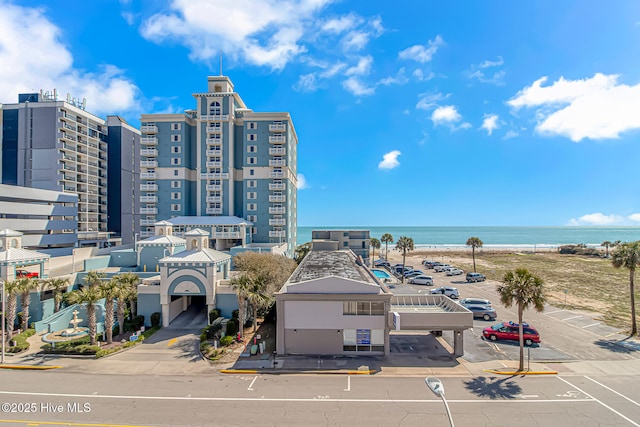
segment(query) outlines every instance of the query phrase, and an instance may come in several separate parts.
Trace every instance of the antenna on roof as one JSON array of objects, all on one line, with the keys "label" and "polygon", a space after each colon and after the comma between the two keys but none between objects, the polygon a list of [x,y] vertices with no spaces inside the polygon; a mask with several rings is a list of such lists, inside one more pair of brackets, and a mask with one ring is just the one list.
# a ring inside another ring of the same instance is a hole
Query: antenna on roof
[{"label": "antenna on roof", "polygon": [[222,67],[223,62],[222,64],[222,51],[221,49],[219,54],[220,58],[220,76],[224,75],[223,74]]}]

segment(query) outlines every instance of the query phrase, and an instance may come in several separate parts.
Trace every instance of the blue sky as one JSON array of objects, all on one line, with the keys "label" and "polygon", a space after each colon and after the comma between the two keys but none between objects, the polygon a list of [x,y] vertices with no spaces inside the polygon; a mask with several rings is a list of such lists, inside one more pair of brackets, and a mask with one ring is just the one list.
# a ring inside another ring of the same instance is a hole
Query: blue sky
[{"label": "blue sky", "polygon": [[640,61],[640,1],[552,1],[374,1],[284,0],[64,1],[0,0],[0,102],[15,103],[19,92],[57,89],[58,93],[87,98],[87,109],[99,115],[120,114],[137,127],[141,113],[180,112],[195,107],[192,93],[206,90],[206,76],[220,74],[219,53],[223,52],[223,74],[230,76],[246,104],[256,111],[290,111],[299,137],[298,161],[299,182],[298,225],[640,225]]}]

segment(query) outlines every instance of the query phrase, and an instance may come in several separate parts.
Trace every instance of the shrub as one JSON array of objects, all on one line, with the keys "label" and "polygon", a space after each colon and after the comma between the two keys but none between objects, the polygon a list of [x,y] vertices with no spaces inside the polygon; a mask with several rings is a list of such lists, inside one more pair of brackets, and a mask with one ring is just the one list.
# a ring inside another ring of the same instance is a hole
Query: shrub
[{"label": "shrub", "polygon": [[233,320],[229,320],[226,325],[226,335],[228,336],[232,336],[232,337],[236,335],[238,331],[238,327],[236,322]]},{"label": "shrub", "polygon": [[234,339],[232,336],[228,335],[222,338],[221,337],[220,344],[225,347],[230,345],[233,343]]},{"label": "shrub", "polygon": [[204,353],[208,352],[211,346],[211,344],[207,342],[201,342],[200,347],[200,351]]},{"label": "shrub", "polygon": [[232,311],[232,319],[238,320],[239,318],[239,310],[237,309]]},{"label": "shrub", "polygon": [[154,312],[150,317],[151,326],[154,327],[159,326],[161,322],[161,313],[159,312]]},{"label": "shrub", "polygon": [[13,336],[11,340],[16,342],[15,346],[6,347],[6,351],[10,353],[18,353],[29,349],[29,344],[26,339],[36,334],[34,329],[29,329],[19,334],[14,336]]},{"label": "shrub", "polygon": [[222,323],[217,323],[210,325],[208,329],[208,337],[209,339],[213,339],[217,336],[219,335],[219,331],[221,331],[222,327]]},{"label": "shrub", "polygon": [[212,309],[209,313],[209,323],[213,323],[213,321],[221,316],[221,313],[219,309]]},{"label": "shrub", "polygon": [[207,341],[209,337],[208,337],[210,329],[210,326],[204,327],[200,335],[200,342],[203,343]]}]

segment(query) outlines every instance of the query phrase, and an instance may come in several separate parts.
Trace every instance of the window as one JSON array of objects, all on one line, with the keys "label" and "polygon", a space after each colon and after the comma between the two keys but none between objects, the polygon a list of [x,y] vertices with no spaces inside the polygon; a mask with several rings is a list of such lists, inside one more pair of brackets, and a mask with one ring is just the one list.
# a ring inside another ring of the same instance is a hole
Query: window
[{"label": "window", "polygon": [[172,204],[171,207],[171,211],[180,211],[180,206],[182,205],[178,204]]},{"label": "window", "polygon": [[257,199],[257,193],[255,192],[248,192],[247,195],[247,199]]},{"label": "window", "polygon": [[248,146],[247,147],[247,152],[253,153],[257,152],[257,146],[255,145],[250,145]]},{"label": "window", "polygon": [[248,221],[252,222],[256,222],[257,220],[257,216],[255,215],[248,215],[247,220],[248,218]]},{"label": "window", "polygon": [[181,135],[171,135],[171,141],[174,142],[180,142],[181,140]]},{"label": "window", "polygon": [[178,176],[179,175],[179,171],[177,170],[178,169],[174,170],[174,176]]},{"label": "window", "polygon": [[257,162],[257,158],[255,157],[249,157],[248,159],[248,163],[251,164],[256,164]]},{"label": "window", "polygon": [[250,211],[255,211],[257,208],[257,204],[253,203],[249,203],[247,206],[247,210]]},{"label": "window", "polygon": [[221,115],[221,106],[220,102],[216,101],[215,101],[211,103],[209,109],[209,115],[215,115],[213,116],[220,115]]},{"label": "window", "polygon": [[247,140],[250,141],[256,141],[257,139],[257,135],[255,134],[248,134],[247,136]]},{"label": "window", "polygon": [[247,186],[250,188],[256,188],[257,186],[257,181],[255,180],[248,180],[247,182]]},{"label": "window", "polygon": [[181,159],[179,158],[172,158],[172,164],[175,165],[180,165],[181,163]]},{"label": "window", "polygon": [[343,304],[343,315],[359,315],[363,316],[376,315],[384,315],[384,302],[367,302],[345,301]]},{"label": "window", "polygon": [[250,169],[249,171],[249,175],[252,176],[254,176],[255,172],[254,169]]},{"label": "window", "polygon": [[171,188],[181,188],[181,181],[171,181]]},{"label": "window", "polygon": [[251,234],[257,234],[257,227],[251,227]]},{"label": "window", "polygon": [[171,148],[171,152],[174,153],[181,153],[181,147],[179,146],[172,146]]},{"label": "window", "polygon": [[348,241],[344,241],[343,244],[344,247],[348,247],[349,243]]},{"label": "window", "polygon": [[257,123],[255,122],[248,122],[247,124],[247,128],[250,129],[257,129]]},{"label": "window", "polygon": [[182,199],[181,198],[181,193],[177,192],[172,192],[171,195],[171,199],[176,200]]},{"label": "window", "polygon": [[181,129],[181,123],[172,123],[171,126],[171,130],[176,131],[182,130]]}]

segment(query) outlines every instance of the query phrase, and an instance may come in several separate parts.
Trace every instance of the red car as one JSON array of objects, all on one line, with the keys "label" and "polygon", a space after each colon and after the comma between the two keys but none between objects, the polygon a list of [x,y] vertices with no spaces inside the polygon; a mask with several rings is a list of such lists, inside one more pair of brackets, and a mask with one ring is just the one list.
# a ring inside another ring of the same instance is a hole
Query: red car
[{"label": "red car", "polygon": [[22,269],[18,269],[17,271],[16,269],[16,277],[19,278],[37,278],[39,277],[39,273],[35,272],[30,272],[26,270]]},{"label": "red car", "polygon": [[[503,322],[483,329],[483,335],[485,339],[489,339],[493,341],[500,340],[512,340],[519,341],[519,328],[517,323],[511,321],[509,322]],[[524,343],[526,346],[530,346],[534,343],[540,343],[541,341],[538,331],[534,328],[526,323],[523,323],[523,333]]]}]

